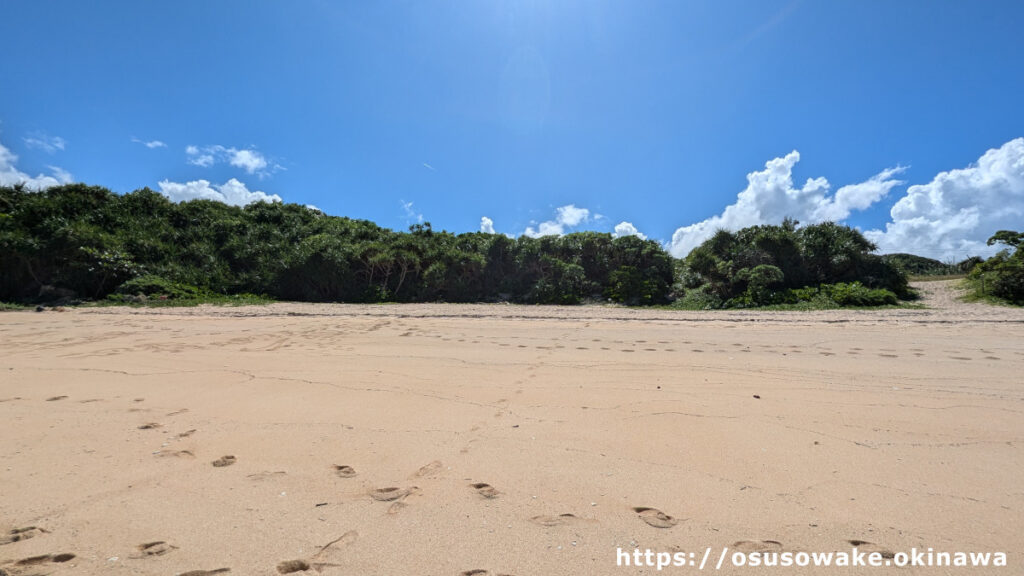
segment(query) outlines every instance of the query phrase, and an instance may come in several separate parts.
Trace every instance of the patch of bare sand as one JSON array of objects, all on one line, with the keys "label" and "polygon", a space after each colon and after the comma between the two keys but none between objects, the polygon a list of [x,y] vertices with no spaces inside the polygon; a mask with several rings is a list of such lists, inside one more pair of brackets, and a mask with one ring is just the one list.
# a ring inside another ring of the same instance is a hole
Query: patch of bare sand
[{"label": "patch of bare sand", "polygon": [[[704,547],[802,551],[848,550],[852,539],[885,550],[1003,551],[1019,567],[1024,433],[1024,315],[1017,309],[967,305],[940,294],[926,297],[933,309],[866,312],[762,313],[699,313],[588,307],[410,305],[358,306],[289,304],[244,308],[74,310],[64,314],[0,313],[0,495],[0,569],[64,574],[172,574],[230,568],[232,574],[322,573],[327,574],[622,574],[637,570],[615,567],[617,547],[704,552]],[[934,574],[936,569],[873,569],[871,573]],[[819,569],[785,569],[794,574],[830,573]],[[231,466],[210,465],[231,455]]]}]

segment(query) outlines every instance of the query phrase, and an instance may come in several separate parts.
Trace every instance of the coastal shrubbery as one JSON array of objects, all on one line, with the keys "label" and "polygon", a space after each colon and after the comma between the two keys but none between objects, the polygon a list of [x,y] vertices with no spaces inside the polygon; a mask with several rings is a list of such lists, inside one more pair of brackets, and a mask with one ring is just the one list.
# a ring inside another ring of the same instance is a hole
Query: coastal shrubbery
[{"label": "coastal shrubbery", "polygon": [[94,299],[185,301],[230,295],[259,294],[278,299],[309,301],[373,302],[445,301],[452,302],[500,301],[575,304],[592,298],[634,304],[666,303],[673,285],[673,260],[657,242],[592,232],[534,238],[479,233],[457,234],[433,230],[429,224],[415,225],[407,232],[394,232],[367,221],[332,216],[295,204],[255,203],[242,208],[207,200],[176,203],[147,188],[119,196],[104,188],[75,184],[34,192],[17,187],[0,187],[0,301],[31,302]]},{"label": "coastal shrubbery", "polygon": [[1024,233],[1011,231],[999,231],[987,241],[989,245],[1001,244],[1007,247],[990,258],[976,265],[971,271],[968,277],[968,282],[975,297],[993,297],[1013,304],[1024,305]]},{"label": "coastal shrubbery", "polygon": [[0,301],[27,303],[107,299],[125,302],[187,302],[233,298],[258,298],[326,302],[497,302],[573,304],[588,301],[611,301],[634,305],[665,304],[681,296],[683,306],[704,308],[747,307],[809,303],[815,306],[884,306],[912,296],[903,272],[871,252],[876,248],[854,229],[831,223],[799,227],[791,220],[777,226],[757,226],[733,232],[720,231],[681,261],[673,259],[657,242],[630,236],[615,238],[606,233],[584,232],[537,238],[480,233],[455,234],[435,230],[427,223],[414,225],[406,232],[396,232],[367,221],[331,216],[297,204],[255,203],[241,208],[205,199],[176,203],[147,188],[120,195],[101,187],[73,184],[35,192],[16,187],[0,187]]},{"label": "coastal shrubbery", "polygon": [[902,272],[872,252],[877,248],[855,229],[829,222],[801,227],[795,221],[787,220],[780,225],[751,226],[735,232],[720,230],[686,257],[682,269],[683,307],[738,308],[806,303],[817,303],[823,306],[866,306],[895,305],[898,299],[911,299],[913,295]]}]

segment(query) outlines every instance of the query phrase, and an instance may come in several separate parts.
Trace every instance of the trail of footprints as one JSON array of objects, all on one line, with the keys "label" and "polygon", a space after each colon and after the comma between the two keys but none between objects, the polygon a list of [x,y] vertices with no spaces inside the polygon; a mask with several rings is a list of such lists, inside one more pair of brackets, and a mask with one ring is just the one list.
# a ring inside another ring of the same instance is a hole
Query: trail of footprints
[{"label": "trail of footprints", "polygon": [[[676,347],[665,347],[674,343],[670,340],[657,340],[660,348],[645,340],[628,341],[591,338],[589,343],[598,344],[594,347],[603,351],[612,351],[614,345],[618,345],[617,350],[622,353],[651,352],[676,352]],[[753,352],[753,348],[761,348],[764,352],[779,353],[784,356],[803,353],[816,348],[819,355],[826,357],[836,356],[838,352],[828,347],[820,349],[816,347],[792,345],[782,347],[770,344],[753,345],[742,343],[732,343],[733,351],[747,353]],[[718,353],[731,352],[712,342],[696,343],[685,339],[680,345],[698,345],[688,350],[693,353],[703,353],[711,351]],[[519,348],[533,348],[546,351],[567,348],[562,344],[556,344],[551,346],[539,345],[515,344]],[[894,349],[881,349],[874,352],[879,358],[897,359],[901,357]],[[588,342],[581,339],[565,338],[559,341],[579,344],[572,347],[576,350],[590,350]],[[963,354],[963,352],[949,351],[948,359],[960,361],[970,361],[978,359]],[[988,350],[979,350],[980,358],[989,361],[997,361],[1002,359]],[[423,334],[447,341],[465,342],[465,338],[450,338],[437,334]],[[918,358],[927,356],[923,348],[910,348],[909,353]],[[861,347],[852,347],[846,350],[847,355],[858,355],[867,352]],[[513,344],[499,341],[498,346],[507,347]],[[480,343],[476,339],[472,343]]]},{"label": "trail of footprints", "polygon": [[[350,531],[320,548],[317,553],[308,558],[282,561],[275,568],[280,575],[314,570],[319,573],[323,568],[340,566],[337,556],[341,548],[355,542],[358,537],[357,531]],[[77,556],[72,553],[58,553],[33,556],[0,564],[0,576],[33,576],[39,567],[68,562]],[[366,492],[372,500],[390,504],[386,514],[394,514],[406,506],[405,499],[422,492],[417,485],[402,487],[390,486],[370,489]],[[680,520],[654,507],[632,507],[633,511],[639,520],[651,527],[659,529],[672,529]],[[597,521],[580,517],[570,513],[554,515],[538,515],[529,519],[533,524],[550,528]],[[140,559],[162,556],[179,549],[165,541],[153,541],[137,545],[133,558]],[[25,526],[0,535],[0,545],[11,544],[49,533],[46,529],[35,526]],[[782,544],[774,540],[744,540],[733,543],[732,548],[738,551],[761,552],[782,550]],[[867,553],[878,552],[885,558],[893,558],[893,552],[882,546],[864,540],[850,539],[848,543]],[[487,500],[498,498],[502,493],[489,483],[475,482],[468,485],[479,498]],[[443,468],[442,462],[435,460],[421,467],[409,478],[424,478],[438,475]],[[355,467],[345,464],[331,466],[336,477],[349,480],[357,476]],[[231,572],[229,567],[182,572],[177,576],[210,576]],[[156,457],[194,458],[195,454],[189,450],[159,450],[153,453]],[[250,480],[262,481],[285,475],[284,471],[266,471],[247,475]],[[233,455],[225,455],[211,462],[213,467],[221,468],[233,465],[238,459]],[[511,576],[483,569],[460,572],[460,576]],[[154,430],[164,427],[160,422],[148,422],[138,426],[138,430]],[[195,434],[195,428],[174,435],[173,439],[183,439]],[[166,414],[170,417],[185,413],[189,409],[182,409]],[[68,396],[53,396],[48,401],[64,400]],[[861,348],[853,348],[849,354],[861,353]],[[971,360],[966,357],[956,357],[957,360]],[[134,401],[139,403],[145,399],[139,398]],[[829,352],[821,352],[825,355],[834,355]]]}]

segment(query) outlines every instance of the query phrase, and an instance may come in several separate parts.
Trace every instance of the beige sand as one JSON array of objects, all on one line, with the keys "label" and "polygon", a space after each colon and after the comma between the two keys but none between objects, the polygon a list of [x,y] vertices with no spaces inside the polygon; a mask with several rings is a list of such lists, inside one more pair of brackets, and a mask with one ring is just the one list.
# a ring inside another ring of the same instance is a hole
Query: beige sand
[{"label": "beige sand", "polygon": [[[652,574],[655,570],[615,567],[617,547],[703,553],[706,547],[800,551],[849,550],[848,540],[863,540],[887,550],[1004,551],[1011,567],[996,571],[937,568],[852,570],[775,569],[778,574],[1022,574],[1024,519],[1024,311],[956,303],[945,284],[929,284],[931,309],[866,312],[766,313],[683,313],[595,307],[400,305],[366,306],[278,304],[267,307],[138,310],[122,308],[0,313],[0,568],[10,574],[173,574],[230,567],[232,574],[277,574],[277,566],[327,574],[556,574]],[[748,569],[722,569],[721,574],[766,573]],[[667,569],[664,573],[697,573],[688,567]]]}]

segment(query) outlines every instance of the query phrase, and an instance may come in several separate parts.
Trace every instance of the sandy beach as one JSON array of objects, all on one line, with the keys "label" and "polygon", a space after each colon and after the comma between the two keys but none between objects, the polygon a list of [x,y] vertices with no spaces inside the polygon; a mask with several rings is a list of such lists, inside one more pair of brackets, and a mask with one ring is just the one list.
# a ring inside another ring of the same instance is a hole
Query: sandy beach
[{"label": "sandy beach", "polygon": [[[274,304],[260,307],[102,308],[0,313],[0,574],[209,574],[226,567],[233,574],[311,573],[377,575],[653,574],[656,569],[616,566],[617,549],[695,553],[697,562],[711,550],[822,552],[861,548],[892,553],[914,549],[1007,553],[1008,568],[776,568],[779,574],[1020,574],[1024,507],[1024,310],[958,302],[949,283],[927,283],[925,309],[801,312],[684,312],[592,306]],[[720,575],[771,572],[724,566]],[[663,573],[696,573],[689,566],[666,568]]]}]

